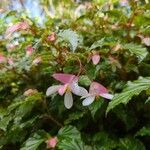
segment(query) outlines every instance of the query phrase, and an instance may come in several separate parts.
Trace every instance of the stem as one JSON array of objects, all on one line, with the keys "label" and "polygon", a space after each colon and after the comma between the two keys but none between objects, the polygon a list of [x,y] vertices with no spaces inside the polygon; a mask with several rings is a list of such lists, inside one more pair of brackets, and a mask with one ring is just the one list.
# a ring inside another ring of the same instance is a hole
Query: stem
[{"label": "stem", "polygon": [[45,98],[44,99],[44,106],[47,112],[47,114],[43,115],[48,118],[52,121],[58,126],[62,128],[63,126],[63,124],[62,124],[55,119],[51,114],[47,106],[47,102]]}]

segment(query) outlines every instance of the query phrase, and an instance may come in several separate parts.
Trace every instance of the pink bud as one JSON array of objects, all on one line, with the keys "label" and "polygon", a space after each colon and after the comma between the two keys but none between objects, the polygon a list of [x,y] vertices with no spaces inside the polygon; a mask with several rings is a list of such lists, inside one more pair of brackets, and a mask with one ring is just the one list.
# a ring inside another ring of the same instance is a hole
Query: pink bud
[{"label": "pink bud", "polygon": [[146,37],[142,39],[142,44],[143,42],[146,46],[150,46],[150,37]]},{"label": "pink bud", "polygon": [[92,57],[92,61],[94,65],[97,65],[99,63],[100,59],[100,55],[98,54],[94,54]]},{"label": "pink bud", "polygon": [[42,60],[41,57],[38,57],[34,59],[32,63],[34,65],[39,65],[37,64],[41,63]]},{"label": "pink bud", "polygon": [[13,64],[14,66],[14,62],[12,58],[8,58],[8,64],[12,66]]},{"label": "pink bud", "polygon": [[29,90],[25,91],[23,95],[26,96],[30,96],[38,92],[36,89],[27,89]]},{"label": "pink bud", "polygon": [[115,52],[119,50],[120,48],[121,50],[121,46],[122,45],[118,44],[114,46],[112,50]]},{"label": "pink bud", "polygon": [[29,56],[33,53],[34,49],[32,46],[33,45],[28,45],[26,48],[26,55]]},{"label": "pink bud", "polygon": [[57,137],[52,137],[54,138],[51,138],[46,141],[47,145],[47,147],[48,149],[55,148],[57,143],[58,142]]},{"label": "pink bud", "polygon": [[50,34],[47,38],[48,41],[52,42],[56,40],[56,32],[55,34],[54,32]]},{"label": "pink bud", "polygon": [[6,62],[6,57],[4,57],[1,53],[0,56],[0,63],[2,63]]}]

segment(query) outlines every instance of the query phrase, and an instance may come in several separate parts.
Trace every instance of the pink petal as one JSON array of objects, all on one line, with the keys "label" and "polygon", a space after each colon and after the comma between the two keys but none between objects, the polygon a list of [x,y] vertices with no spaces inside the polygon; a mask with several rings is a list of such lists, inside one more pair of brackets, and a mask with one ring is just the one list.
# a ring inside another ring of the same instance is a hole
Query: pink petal
[{"label": "pink petal", "polygon": [[96,54],[92,56],[92,61],[94,65],[97,65],[99,63],[100,59],[100,55]]},{"label": "pink petal", "polygon": [[58,89],[62,86],[60,85],[53,85],[55,86],[51,86],[47,89],[46,94],[48,96],[49,96],[54,93],[58,91]]},{"label": "pink petal", "polygon": [[58,92],[61,96],[62,95],[66,92],[68,85],[69,84],[64,84],[66,85],[62,85],[59,89]]},{"label": "pink petal", "polygon": [[102,85],[96,82],[92,82],[91,86],[90,87],[89,93],[92,94],[98,95],[104,93],[108,93],[108,90]]},{"label": "pink petal", "polygon": [[111,95],[113,94],[103,93],[99,95],[102,97],[108,99],[112,99],[113,97],[113,95]]},{"label": "pink petal", "polygon": [[66,92],[65,95],[64,100],[64,104],[67,109],[70,109],[73,105],[73,100],[72,93],[70,92]]},{"label": "pink petal", "polygon": [[88,97],[82,101],[82,105],[85,106],[87,106],[91,104],[91,102],[92,104],[95,98],[95,96],[91,96],[89,97]]},{"label": "pink petal", "polygon": [[66,84],[67,83],[71,82],[75,77],[75,75],[70,74],[56,73],[51,76],[62,83]]},{"label": "pink petal", "polygon": [[10,35],[17,31],[21,29],[24,30],[28,28],[29,28],[29,26],[27,22],[26,21],[20,22],[13,25],[7,28],[7,29],[5,34],[7,39],[9,36],[12,36]]}]

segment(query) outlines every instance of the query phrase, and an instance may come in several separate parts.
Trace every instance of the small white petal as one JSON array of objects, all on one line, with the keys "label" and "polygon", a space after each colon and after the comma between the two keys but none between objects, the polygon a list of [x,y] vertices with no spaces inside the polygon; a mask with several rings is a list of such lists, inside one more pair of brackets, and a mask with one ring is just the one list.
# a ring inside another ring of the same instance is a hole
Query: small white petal
[{"label": "small white petal", "polygon": [[113,97],[113,95],[112,94],[104,93],[99,95],[102,97],[108,99],[112,99]]},{"label": "small white petal", "polygon": [[46,94],[48,96],[49,96],[54,93],[58,91],[58,89],[62,86],[60,85],[53,85],[55,86],[51,86],[47,89]]},{"label": "small white petal", "polygon": [[70,109],[73,105],[73,100],[72,93],[70,92],[66,92],[64,98],[64,104],[67,109]]},{"label": "small white petal", "polygon": [[91,97],[87,97],[87,98],[83,100],[82,105],[84,106],[88,106],[89,105],[94,101],[95,97],[96,96],[89,96]]},{"label": "small white petal", "polygon": [[71,85],[71,89],[72,93],[74,93],[76,95],[80,96],[84,96],[88,95],[88,91],[84,88],[80,86],[75,82],[74,81]]}]

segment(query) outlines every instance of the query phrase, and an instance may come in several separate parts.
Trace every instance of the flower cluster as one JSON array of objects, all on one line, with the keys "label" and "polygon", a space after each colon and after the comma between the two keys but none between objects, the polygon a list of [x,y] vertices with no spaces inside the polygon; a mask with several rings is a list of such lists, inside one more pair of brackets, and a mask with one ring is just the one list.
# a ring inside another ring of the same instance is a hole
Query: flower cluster
[{"label": "flower cluster", "polygon": [[86,106],[91,104],[97,96],[99,96],[103,97],[107,99],[112,99],[113,97],[113,95],[109,94],[107,89],[102,85],[96,82],[92,82],[92,84],[90,86],[89,92],[84,88],[78,85],[78,81],[79,77],[76,76],[71,74],[55,73],[54,75],[53,73],[53,78],[61,82],[63,84],[59,85],[54,85],[49,87],[46,92],[46,95],[49,96],[54,93],[58,92],[59,95],[64,95],[64,104],[67,109],[70,109],[73,105],[73,98],[72,93],[78,96],[82,96],[81,97],[82,100],[84,98],[83,102],[83,106]]}]

